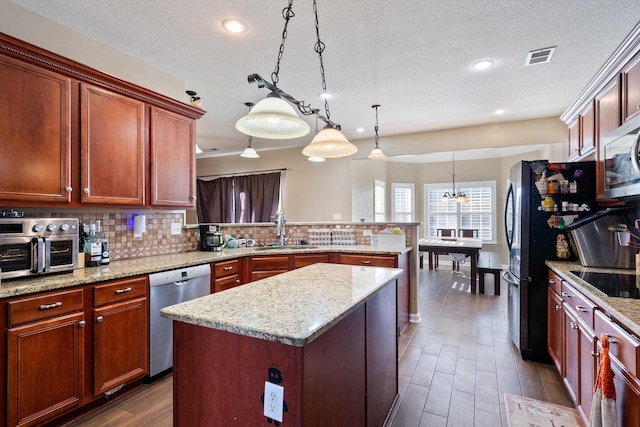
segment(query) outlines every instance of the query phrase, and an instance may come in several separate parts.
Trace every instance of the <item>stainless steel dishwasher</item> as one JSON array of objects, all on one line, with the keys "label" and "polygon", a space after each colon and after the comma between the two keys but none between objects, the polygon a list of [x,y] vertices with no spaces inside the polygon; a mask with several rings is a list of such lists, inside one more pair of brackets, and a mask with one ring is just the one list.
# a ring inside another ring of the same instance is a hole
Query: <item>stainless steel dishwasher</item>
[{"label": "stainless steel dishwasher", "polygon": [[152,377],[172,367],[173,363],[173,351],[172,320],[160,316],[161,308],[204,296],[210,294],[210,282],[211,272],[209,264],[149,274],[150,292],[150,371],[149,375]]}]

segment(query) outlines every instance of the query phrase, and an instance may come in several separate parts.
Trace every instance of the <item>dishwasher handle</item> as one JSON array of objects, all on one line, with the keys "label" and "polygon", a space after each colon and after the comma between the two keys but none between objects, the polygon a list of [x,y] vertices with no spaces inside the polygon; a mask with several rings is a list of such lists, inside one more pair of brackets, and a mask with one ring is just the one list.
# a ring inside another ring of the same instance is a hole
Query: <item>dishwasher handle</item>
[{"label": "dishwasher handle", "polygon": [[192,283],[193,279],[185,279],[187,280],[178,281],[174,281],[173,284],[177,286],[183,286],[188,285],[191,281]]}]

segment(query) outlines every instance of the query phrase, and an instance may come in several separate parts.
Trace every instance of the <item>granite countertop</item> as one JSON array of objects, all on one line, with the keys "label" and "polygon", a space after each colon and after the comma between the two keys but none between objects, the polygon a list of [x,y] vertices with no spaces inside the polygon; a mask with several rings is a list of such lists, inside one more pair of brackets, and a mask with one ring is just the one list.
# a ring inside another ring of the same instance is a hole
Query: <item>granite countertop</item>
[{"label": "granite countertop", "polygon": [[592,267],[585,267],[578,263],[571,262],[546,261],[548,267],[568,281],[595,303],[607,314],[628,330],[640,338],[640,300],[631,298],[608,297],[604,293],[592,286],[582,279],[568,271],[589,272],[597,272],[636,275],[635,270],[627,269],[596,268]]},{"label": "granite countertop", "polygon": [[196,251],[131,259],[119,261],[113,261],[107,266],[88,268],[80,268],[68,273],[32,276],[19,279],[3,280],[0,284],[0,298],[23,295],[110,280],[210,263],[249,256],[327,252],[358,253],[389,255],[398,255],[409,251],[413,248],[409,247],[400,250],[372,247],[368,245],[336,246],[317,246],[306,248],[302,246],[285,246],[281,248],[269,247],[269,249],[253,248],[226,249],[219,252],[210,252]]},{"label": "granite countertop", "polygon": [[315,264],[282,274],[161,309],[161,315],[174,320],[201,326],[301,347],[309,343],[362,304],[379,289],[402,273],[402,269],[331,264]]}]

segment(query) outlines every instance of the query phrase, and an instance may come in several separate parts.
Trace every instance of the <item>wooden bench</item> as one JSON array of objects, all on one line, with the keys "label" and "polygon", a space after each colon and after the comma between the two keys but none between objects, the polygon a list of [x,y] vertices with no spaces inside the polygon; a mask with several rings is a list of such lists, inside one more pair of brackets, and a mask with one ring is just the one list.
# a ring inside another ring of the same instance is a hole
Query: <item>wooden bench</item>
[{"label": "wooden bench", "polygon": [[485,275],[489,273],[494,275],[494,290],[495,295],[500,295],[500,275],[502,268],[500,257],[498,253],[494,252],[482,252],[481,250],[477,264],[477,270],[479,277],[479,292],[484,295],[485,281],[484,283]]}]

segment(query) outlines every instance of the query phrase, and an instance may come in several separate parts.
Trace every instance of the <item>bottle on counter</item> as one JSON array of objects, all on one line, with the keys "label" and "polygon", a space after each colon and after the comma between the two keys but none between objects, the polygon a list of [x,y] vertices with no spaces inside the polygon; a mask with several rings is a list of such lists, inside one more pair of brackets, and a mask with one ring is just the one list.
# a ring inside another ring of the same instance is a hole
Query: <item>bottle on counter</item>
[{"label": "bottle on counter", "polygon": [[101,243],[101,265],[105,265],[110,263],[110,256],[109,251],[108,242],[105,235],[101,230],[101,221],[97,220],[96,223],[96,234],[97,238]]},{"label": "bottle on counter", "polygon": [[102,253],[102,245],[101,241],[97,238],[96,233],[96,224],[89,224],[89,235],[85,242],[85,267],[97,267],[101,265]]}]

